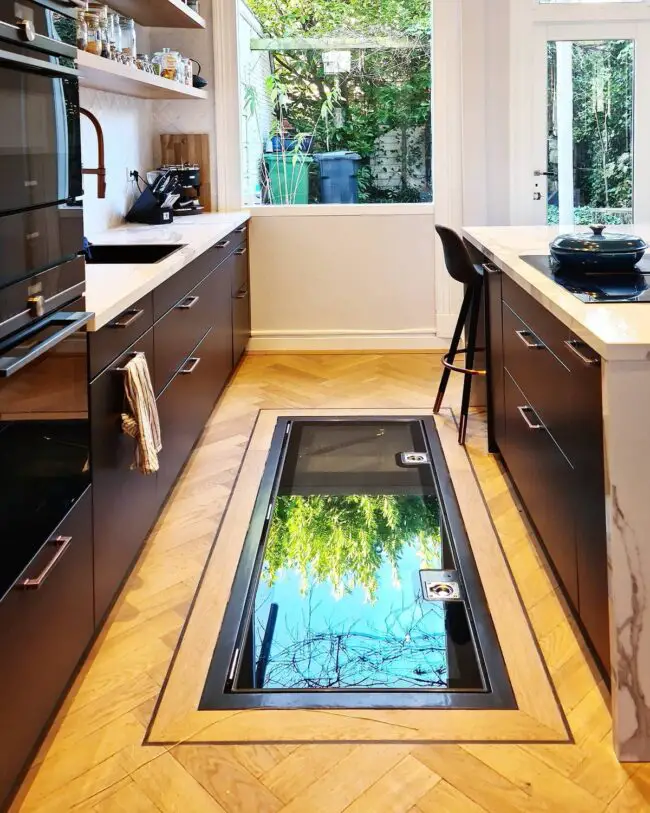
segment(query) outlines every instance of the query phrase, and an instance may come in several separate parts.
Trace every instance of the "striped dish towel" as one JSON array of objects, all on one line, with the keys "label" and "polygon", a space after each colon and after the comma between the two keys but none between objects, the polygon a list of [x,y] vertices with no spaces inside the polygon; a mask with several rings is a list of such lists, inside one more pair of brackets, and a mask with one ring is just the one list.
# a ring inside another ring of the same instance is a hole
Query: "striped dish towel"
[{"label": "striped dish towel", "polygon": [[136,440],[135,458],[131,467],[147,475],[156,473],[159,468],[158,454],[162,449],[161,433],[157,406],[145,354],[141,352],[135,354],[124,367],[125,410],[122,415],[122,431]]}]

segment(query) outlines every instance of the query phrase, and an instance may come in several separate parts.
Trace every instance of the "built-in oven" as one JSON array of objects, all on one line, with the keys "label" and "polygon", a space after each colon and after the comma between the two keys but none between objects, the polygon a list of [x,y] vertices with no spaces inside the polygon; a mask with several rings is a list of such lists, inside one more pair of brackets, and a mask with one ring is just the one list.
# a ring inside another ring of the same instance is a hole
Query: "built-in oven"
[{"label": "built-in oven", "polygon": [[83,214],[79,198],[82,193],[78,74],[75,66],[76,48],[75,10],[84,5],[82,0],[0,0],[0,193],[0,338],[21,329],[84,293],[85,265],[79,255],[83,247]]},{"label": "built-in oven", "polygon": [[[8,338],[0,341],[0,601],[28,565],[51,540],[53,532],[90,485],[89,452],[88,375],[87,335],[85,326],[90,318],[82,297],[63,310],[55,312]],[[50,555],[57,555],[56,545]]]},{"label": "built-in oven", "polygon": [[0,214],[62,202],[70,202],[82,194],[78,75],[75,67],[76,49],[76,23],[70,5],[46,0],[0,0],[0,112],[3,125],[0,129]]}]

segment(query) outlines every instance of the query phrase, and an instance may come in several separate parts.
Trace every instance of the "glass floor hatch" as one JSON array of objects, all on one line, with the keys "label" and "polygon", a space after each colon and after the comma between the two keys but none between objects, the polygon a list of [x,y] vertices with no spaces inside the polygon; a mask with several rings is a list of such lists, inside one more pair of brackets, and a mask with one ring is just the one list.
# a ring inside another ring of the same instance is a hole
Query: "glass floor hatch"
[{"label": "glass floor hatch", "polygon": [[243,708],[414,708],[419,707],[516,708],[514,699],[435,427],[430,419],[363,419],[284,419],[279,421],[201,702],[200,709]]}]

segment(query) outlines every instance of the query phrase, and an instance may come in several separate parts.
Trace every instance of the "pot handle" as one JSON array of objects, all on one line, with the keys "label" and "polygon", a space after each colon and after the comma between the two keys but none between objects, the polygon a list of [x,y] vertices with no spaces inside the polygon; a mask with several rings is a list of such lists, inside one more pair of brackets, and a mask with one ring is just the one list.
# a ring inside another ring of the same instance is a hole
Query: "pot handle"
[{"label": "pot handle", "polygon": [[194,63],[198,66],[198,69],[197,76],[201,74],[202,68],[201,63],[197,62],[199,61],[193,58],[190,58],[190,61]]},{"label": "pot handle", "polygon": [[589,226],[595,236],[601,236],[603,233],[606,227],[605,225],[595,224]]}]

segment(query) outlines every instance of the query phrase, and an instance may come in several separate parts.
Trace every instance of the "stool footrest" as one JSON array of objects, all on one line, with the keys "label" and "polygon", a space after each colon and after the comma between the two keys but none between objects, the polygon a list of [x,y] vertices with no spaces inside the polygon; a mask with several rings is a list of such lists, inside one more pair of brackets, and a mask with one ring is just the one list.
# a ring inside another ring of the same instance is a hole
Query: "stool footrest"
[{"label": "stool footrest", "polygon": [[[442,365],[451,371],[463,374],[470,375],[485,376],[488,372],[485,370],[481,370],[462,367],[449,362],[448,358],[451,353],[448,353],[442,356]],[[467,348],[455,350],[457,351],[453,355],[462,355],[467,353]],[[484,352],[486,348],[476,348],[474,352]]]}]

